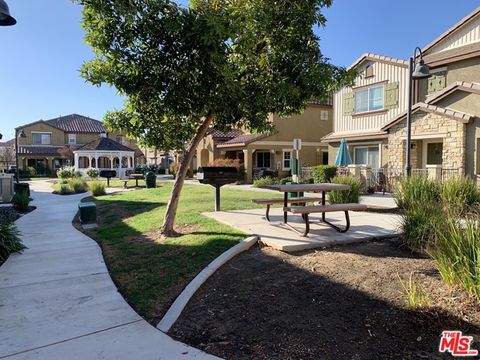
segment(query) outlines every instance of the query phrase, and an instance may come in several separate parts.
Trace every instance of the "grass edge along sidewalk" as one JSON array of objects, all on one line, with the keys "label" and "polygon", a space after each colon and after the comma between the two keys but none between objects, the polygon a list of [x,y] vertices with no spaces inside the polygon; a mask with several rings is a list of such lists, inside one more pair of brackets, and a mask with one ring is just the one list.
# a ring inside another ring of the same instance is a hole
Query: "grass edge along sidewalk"
[{"label": "grass edge along sidewalk", "polygon": [[[99,228],[85,232],[98,242],[102,249],[105,260],[112,278],[120,291],[130,305],[143,317],[153,325],[157,323],[186,285],[206,266],[219,255],[248,236],[244,233],[202,215],[201,212],[212,211],[214,204],[214,188],[209,186],[185,185],[178,209],[176,230],[183,235],[175,238],[162,239],[158,231],[162,223],[172,184],[163,181],[161,188],[138,190],[97,197],[87,197],[83,201],[96,201],[99,220]],[[222,210],[235,210],[258,207],[250,200],[263,195],[257,192],[224,188],[222,192]]]}]

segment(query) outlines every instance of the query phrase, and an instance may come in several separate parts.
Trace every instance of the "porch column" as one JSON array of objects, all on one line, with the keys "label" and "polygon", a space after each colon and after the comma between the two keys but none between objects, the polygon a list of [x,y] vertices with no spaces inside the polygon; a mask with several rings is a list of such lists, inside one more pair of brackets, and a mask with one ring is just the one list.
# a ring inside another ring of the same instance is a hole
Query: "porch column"
[{"label": "porch column", "polygon": [[246,181],[247,183],[251,183],[253,178],[253,155],[252,150],[247,148],[243,150],[244,156],[244,164],[246,175]]},{"label": "porch column", "polygon": [[78,153],[74,153],[74,165],[75,169],[79,170],[77,169],[79,169],[79,155]]},{"label": "porch column", "polygon": [[438,180],[438,181],[442,180],[442,165],[426,165],[427,170],[428,178],[434,180]]}]

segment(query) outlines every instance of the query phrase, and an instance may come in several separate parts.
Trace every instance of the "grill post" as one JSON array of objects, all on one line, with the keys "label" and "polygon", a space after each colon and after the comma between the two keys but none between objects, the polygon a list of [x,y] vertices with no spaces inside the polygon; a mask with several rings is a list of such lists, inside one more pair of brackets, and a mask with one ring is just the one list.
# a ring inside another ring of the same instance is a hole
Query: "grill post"
[{"label": "grill post", "polygon": [[221,185],[217,184],[215,186],[215,211],[221,211],[220,200],[220,191]]}]

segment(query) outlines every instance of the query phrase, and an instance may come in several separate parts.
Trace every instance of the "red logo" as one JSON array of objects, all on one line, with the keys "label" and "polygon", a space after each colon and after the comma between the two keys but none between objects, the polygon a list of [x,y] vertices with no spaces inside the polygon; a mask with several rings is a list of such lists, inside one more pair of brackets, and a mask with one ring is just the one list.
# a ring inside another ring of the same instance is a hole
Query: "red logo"
[{"label": "red logo", "polygon": [[473,336],[463,336],[461,331],[443,331],[441,339],[440,338],[439,352],[443,353],[448,352],[454,356],[478,356],[478,350],[471,349],[471,344],[473,340]]}]

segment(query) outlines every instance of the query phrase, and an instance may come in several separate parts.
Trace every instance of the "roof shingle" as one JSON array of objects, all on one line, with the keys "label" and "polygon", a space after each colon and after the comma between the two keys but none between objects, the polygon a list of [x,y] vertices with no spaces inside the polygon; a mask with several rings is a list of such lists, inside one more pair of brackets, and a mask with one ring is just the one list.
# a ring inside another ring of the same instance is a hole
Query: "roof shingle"
[{"label": "roof shingle", "polygon": [[99,138],[78,148],[76,151],[90,151],[94,150],[107,151],[127,151],[134,152],[135,150],[128,147],[109,138],[99,137]]},{"label": "roof shingle", "polygon": [[53,119],[48,120],[44,121],[49,124],[66,132],[79,133],[99,133],[107,131],[102,122],[82,115],[74,114],[64,116]]}]

